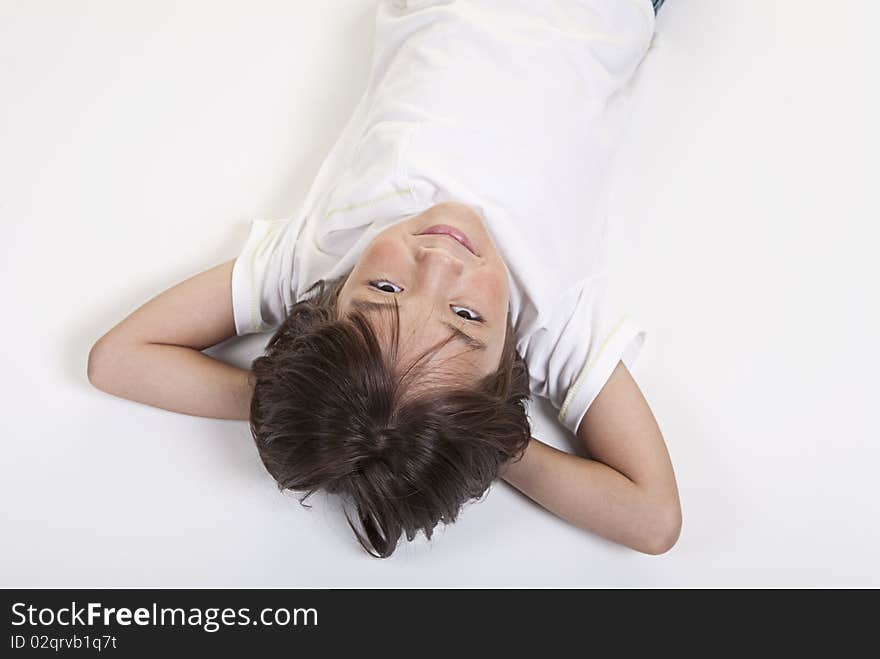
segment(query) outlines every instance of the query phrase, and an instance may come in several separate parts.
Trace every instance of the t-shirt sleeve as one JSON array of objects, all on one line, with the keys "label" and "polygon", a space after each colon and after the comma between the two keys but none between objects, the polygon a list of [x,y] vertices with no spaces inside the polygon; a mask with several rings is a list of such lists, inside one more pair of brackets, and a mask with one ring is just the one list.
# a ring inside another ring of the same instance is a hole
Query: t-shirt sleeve
[{"label": "t-shirt sleeve", "polygon": [[[609,295],[604,278],[600,275],[585,282],[582,287],[571,291],[565,306],[561,305],[559,315],[554,318],[530,341],[523,357],[528,365],[533,391],[546,397],[557,410],[560,423],[575,433],[589,408],[610,377],[617,364],[621,361],[631,370],[644,345],[646,334],[632,313]],[[564,308],[570,309],[566,314],[560,311]]]},{"label": "t-shirt sleeve", "polygon": [[635,362],[642,350],[646,337],[646,333],[630,313],[616,308],[609,307],[601,309],[593,316],[586,358],[581,367],[568,387],[559,412],[559,421],[575,434],[587,411],[609,379],[617,364],[622,361],[628,370],[632,370]]},{"label": "t-shirt sleeve", "polygon": [[237,336],[265,331],[281,324],[287,316],[284,282],[290,278],[292,252],[288,247],[291,221],[287,219],[273,220],[252,220],[249,234],[242,250],[234,263],[232,275],[232,295],[235,329]]}]

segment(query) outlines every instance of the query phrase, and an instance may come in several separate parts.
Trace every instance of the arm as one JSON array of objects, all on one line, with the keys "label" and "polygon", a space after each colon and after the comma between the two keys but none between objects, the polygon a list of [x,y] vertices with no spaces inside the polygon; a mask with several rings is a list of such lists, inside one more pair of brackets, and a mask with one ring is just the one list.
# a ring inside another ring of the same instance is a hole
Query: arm
[{"label": "arm", "polygon": [[136,310],[99,339],[91,349],[88,361],[88,378],[94,386],[111,394],[175,412],[212,418],[248,420],[253,387],[249,371],[226,364],[203,354],[202,350],[235,335],[231,288],[233,259],[192,277],[163,292]]},{"label": "arm", "polygon": [[673,469],[661,432],[647,403],[626,367],[620,362],[579,425],[577,436],[593,459],[583,458],[560,451],[533,438],[520,461],[507,464],[502,478],[553,513],[582,528],[647,554],[660,554],[669,550],[677,541],[681,526],[681,509]]}]

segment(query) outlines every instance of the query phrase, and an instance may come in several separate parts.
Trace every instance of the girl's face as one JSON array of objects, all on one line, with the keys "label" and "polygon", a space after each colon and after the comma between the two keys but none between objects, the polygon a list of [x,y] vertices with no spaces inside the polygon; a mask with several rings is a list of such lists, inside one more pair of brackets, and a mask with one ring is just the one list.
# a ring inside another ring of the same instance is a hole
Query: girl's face
[{"label": "girl's face", "polygon": [[[507,269],[479,215],[465,204],[446,202],[434,206],[416,216],[388,227],[374,238],[364,251],[339,294],[338,306],[341,317],[358,308],[369,316],[398,301],[400,326],[398,359],[407,363],[449,336],[455,336],[430,359],[443,359],[444,367],[469,380],[475,380],[492,373],[498,368],[506,334],[509,297]],[[380,341],[388,339],[375,323]]]}]

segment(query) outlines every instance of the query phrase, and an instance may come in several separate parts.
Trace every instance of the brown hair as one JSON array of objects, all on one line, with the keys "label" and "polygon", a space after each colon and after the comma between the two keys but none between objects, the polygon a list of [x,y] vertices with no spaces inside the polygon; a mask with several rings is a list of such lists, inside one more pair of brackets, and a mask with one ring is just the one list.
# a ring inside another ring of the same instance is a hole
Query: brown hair
[{"label": "brown hair", "polygon": [[357,310],[340,319],[336,302],[346,276],[328,283],[320,280],[309,292],[311,296],[293,306],[289,315],[268,342],[265,354],[252,362],[255,383],[249,425],[262,461],[281,489],[308,491],[300,503],[320,489],[353,500],[364,534],[346,517],[360,544],[373,556],[386,558],[393,553],[403,532],[410,542],[421,529],[429,540],[438,522],[453,523],[464,503],[483,496],[505,462],[521,457],[532,433],[524,405],[529,396],[527,367],[515,347],[515,336],[509,320],[498,371],[467,387],[416,385],[427,380],[426,360],[440,346],[434,346],[404,370],[396,364],[399,316],[393,314],[391,350],[384,353],[370,320]]}]

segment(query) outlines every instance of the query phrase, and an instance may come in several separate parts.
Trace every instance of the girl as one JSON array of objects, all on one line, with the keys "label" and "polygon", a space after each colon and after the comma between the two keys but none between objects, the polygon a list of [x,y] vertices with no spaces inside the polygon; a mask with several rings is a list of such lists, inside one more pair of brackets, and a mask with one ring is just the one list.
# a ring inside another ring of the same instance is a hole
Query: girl
[{"label": "girl", "polygon": [[[499,475],[552,512],[578,526],[645,553],[662,554],[676,543],[682,518],[675,477],[660,429],[630,372],[646,334],[605,295],[604,204],[609,163],[626,115],[627,85],[650,45],[657,2],[636,0],[383,0],[378,7],[372,68],[367,89],[296,215],[280,221],[255,220],[240,256],[173,287],[133,313],[95,343],[89,358],[89,381],[105,391],[167,409],[209,417],[247,419],[264,464],[281,489],[335,492],[353,504],[358,524],[348,521],[364,549],[379,557],[391,556],[404,532],[410,541],[420,529],[429,539],[437,522],[452,523],[465,502],[481,496]],[[591,458],[561,452],[532,437],[525,402],[532,392],[547,398],[559,412],[559,421],[579,438]],[[219,362],[199,352],[227,338],[271,329],[275,332],[249,372]]]}]

